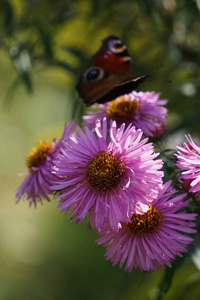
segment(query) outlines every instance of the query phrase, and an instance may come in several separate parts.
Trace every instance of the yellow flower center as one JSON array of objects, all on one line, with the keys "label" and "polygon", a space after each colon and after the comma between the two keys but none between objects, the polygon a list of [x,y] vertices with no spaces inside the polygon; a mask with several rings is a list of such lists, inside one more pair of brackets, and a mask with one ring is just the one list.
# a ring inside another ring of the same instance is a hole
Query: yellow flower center
[{"label": "yellow flower center", "polygon": [[140,106],[139,102],[135,100],[131,100],[131,98],[127,99],[126,100],[124,96],[121,96],[116,99],[110,102],[109,103],[107,109],[107,113],[111,119],[116,121],[119,122],[128,122],[135,113],[139,110]]},{"label": "yellow flower center", "polygon": [[37,145],[36,147],[32,148],[32,149],[28,154],[26,160],[26,164],[29,169],[30,172],[32,172],[32,167],[38,167],[42,165],[45,161],[47,156],[51,153],[54,147],[54,145],[49,143],[46,141],[40,141]]},{"label": "yellow flower center", "polygon": [[141,234],[139,235],[145,234],[149,234],[156,231],[162,221],[162,218],[158,210],[152,206],[149,206],[149,210],[145,213],[141,215],[142,214],[133,214],[131,218],[131,223],[128,223],[127,225],[128,229],[131,234]]},{"label": "yellow flower center", "polygon": [[95,157],[91,158],[86,169],[86,179],[89,184],[94,188],[97,190],[102,191],[109,191],[117,187],[122,177],[125,170],[124,171],[123,163],[115,156],[111,154],[113,153],[107,153],[103,151],[98,153]]}]

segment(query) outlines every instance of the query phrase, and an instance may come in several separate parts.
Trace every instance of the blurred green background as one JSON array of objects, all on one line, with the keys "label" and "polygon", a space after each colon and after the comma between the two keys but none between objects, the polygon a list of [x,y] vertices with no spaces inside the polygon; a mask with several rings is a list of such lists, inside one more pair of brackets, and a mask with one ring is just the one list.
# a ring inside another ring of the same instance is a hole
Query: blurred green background
[{"label": "blurred green background", "polygon": [[[51,141],[53,137],[60,138],[65,123],[70,121],[74,118],[79,121],[84,108],[75,91],[75,86],[82,71],[91,64],[90,57],[100,48],[101,40],[112,34],[119,36],[126,43],[134,65],[134,69],[137,74],[150,74],[150,78],[140,89],[145,90],[154,90],[161,93],[161,98],[169,99],[168,107],[169,113],[167,124],[170,133],[166,143],[171,147],[184,139],[184,133],[191,133],[197,140],[200,135],[200,41],[199,37],[200,27],[200,1],[178,1],[172,0],[158,1],[154,0],[130,1],[104,0],[100,1],[82,0],[71,1],[35,0],[0,0],[0,100],[1,108],[0,131],[0,181],[2,194],[0,204],[0,300],[51,299],[118,299],[122,300],[137,299],[159,299],[158,290],[164,271],[142,273],[137,270],[129,274],[117,266],[113,268],[104,258],[104,249],[95,244],[96,232],[90,229],[88,219],[77,225],[69,221],[69,215],[60,214],[57,200],[30,208],[27,201],[15,205],[15,191],[26,175],[25,158],[29,150],[41,139]],[[188,259],[176,269],[170,290],[162,299],[200,299],[200,277],[198,268]]]}]

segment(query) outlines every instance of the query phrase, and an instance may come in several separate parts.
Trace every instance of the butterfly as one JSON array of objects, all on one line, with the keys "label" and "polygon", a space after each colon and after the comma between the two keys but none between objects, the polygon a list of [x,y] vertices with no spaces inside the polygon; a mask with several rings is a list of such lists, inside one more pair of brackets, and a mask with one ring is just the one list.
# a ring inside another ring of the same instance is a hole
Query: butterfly
[{"label": "butterfly", "polygon": [[87,107],[95,103],[104,103],[112,100],[120,96],[131,92],[137,88],[143,81],[145,81],[148,75],[139,76],[135,75],[131,72],[131,57],[130,57],[126,47],[123,43],[118,37],[114,36],[110,36],[102,41],[102,45],[99,51],[92,57],[94,65],[86,70],[81,77],[76,87],[79,95],[83,100]]}]

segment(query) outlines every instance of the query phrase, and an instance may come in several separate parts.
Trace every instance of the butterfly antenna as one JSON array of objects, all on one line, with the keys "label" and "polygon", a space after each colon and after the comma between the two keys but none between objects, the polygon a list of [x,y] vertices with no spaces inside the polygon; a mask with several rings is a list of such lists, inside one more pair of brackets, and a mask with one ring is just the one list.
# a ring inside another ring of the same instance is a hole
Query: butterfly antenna
[{"label": "butterfly antenna", "polygon": [[171,80],[169,79],[164,79],[156,77],[149,75],[149,78],[154,80],[163,82],[171,84],[175,83]]},{"label": "butterfly antenna", "polygon": [[[173,84],[173,81],[169,79],[164,79],[155,77],[150,74],[149,73],[149,77],[154,80],[161,81],[166,83]],[[162,62],[160,65],[153,69],[156,70],[157,70],[164,67],[164,65]]]}]

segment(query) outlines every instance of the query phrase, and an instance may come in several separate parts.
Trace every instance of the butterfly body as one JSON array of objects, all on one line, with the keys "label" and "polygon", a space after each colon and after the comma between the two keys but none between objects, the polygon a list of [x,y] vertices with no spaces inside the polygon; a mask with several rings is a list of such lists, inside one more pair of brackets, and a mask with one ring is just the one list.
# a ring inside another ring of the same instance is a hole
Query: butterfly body
[{"label": "butterfly body", "polygon": [[129,93],[133,90],[147,78],[147,75],[139,76],[132,74],[131,69],[131,59],[129,55],[125,45],[121,41],[121,40],[114,36],[111,36],[104,40],[102,46],[98,52],[93,56],[94,65],[86,70],[80,79],[76,87],[80,97],[83,99],[84,103],[88,106],[92,105],[94,103],[104,103],[112,100],[124,94]]}]

